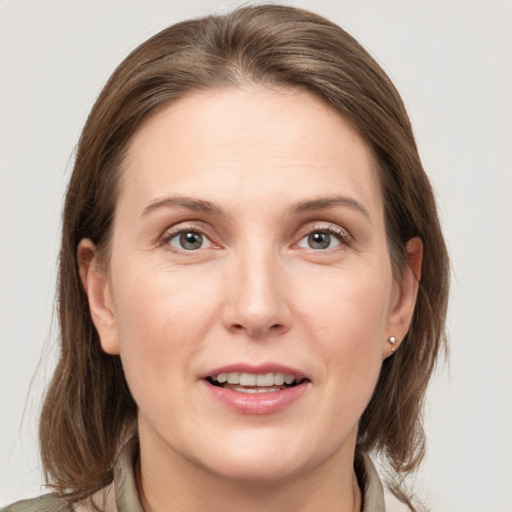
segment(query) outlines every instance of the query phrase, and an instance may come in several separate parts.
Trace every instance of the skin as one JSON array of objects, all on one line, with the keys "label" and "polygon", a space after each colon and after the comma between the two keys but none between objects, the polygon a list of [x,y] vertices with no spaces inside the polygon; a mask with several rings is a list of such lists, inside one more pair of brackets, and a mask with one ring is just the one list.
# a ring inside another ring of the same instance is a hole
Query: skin
[{"label": "skin", "polygon": [[[364,141],[340,115],[307,92],[249,87],[192,93],[148,119],[133,139],[125,164],[120,196],[116,209],[111,250],[105,265],[90,240],[82,240],[78,250],[81,274],[103,349],[109,354],[120,354],[130,388],[139,409],[138,424],[141,446],[139,488],[145,510],[259,511],[360,510],[360,491],[352,468],[358,423],[376,384],[383,359],[391,354],[390,335],[397,337],[397,346],[407,332],[414,306],[421,265],[421,242],[414,238],[407,246],[410,263],[397,278],[392,271],[386,240],[383,208],[374,161]],[[206,392],[201,376],[213,368],[232,363],[260,364],[269,362],[285,364],[304,372],[310,380],[301,398],[274,414],[249,415],[228,409]],[[203,233],[203,245],[193,251],[180,247],[179,229]],[[185,197],[214,204],[215,211],[197,210],[160,201]],[[331,241],[327,248],[312,247],[309,235],[330,233]],[[317,200],[337,196],[345,199],[323,207]]]}]

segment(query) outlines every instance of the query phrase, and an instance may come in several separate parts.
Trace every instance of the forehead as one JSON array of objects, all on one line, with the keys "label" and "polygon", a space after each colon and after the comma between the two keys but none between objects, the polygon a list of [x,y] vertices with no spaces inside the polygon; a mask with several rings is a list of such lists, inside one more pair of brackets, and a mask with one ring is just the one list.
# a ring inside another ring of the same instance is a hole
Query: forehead
[{"label": "forehead", "polygon": [[311,94],[300,90],[272,90],[262,86],[243,89],[210,90],[193,93],[164,108],[145,122],[132,141],[125,163],[121,199],[129,199],[132,205],[139,201],[150,201],[166,195],[180,194],[216,200],[243,198],[242,204],[248,200],[258,201],[269,195],[279,195],[282,201],[302,199],[296,195],[350,193],[354,198],[381,209],[377,174],[371,152],[361,137],[339,113]]}]

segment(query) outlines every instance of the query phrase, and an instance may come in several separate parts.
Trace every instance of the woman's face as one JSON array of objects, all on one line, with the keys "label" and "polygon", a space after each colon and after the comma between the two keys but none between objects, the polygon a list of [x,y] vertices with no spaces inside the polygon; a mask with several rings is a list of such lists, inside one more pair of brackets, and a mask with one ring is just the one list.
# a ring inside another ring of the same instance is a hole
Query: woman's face
[{"label": "woman's face", "polygon": [[[232,479],[273,480],[352,460],[358,422],[372,394],[384,359],[391,351],[387,338],[393,334],[400,340],[407,330],[415,294],[415,285],[402,285],[394,279],[387,247],[382,203],[372,153],[351,126],[333,110],[308,93],[255,87],[201,92],[189,95],[150,118],[134,138],[125,163],[107,272],[90,265],[84,274],[93,316],[105,352],[120,354],[130,389],[138,406],[142,457],[183,468],[194,468]],[[86,252],[88,241],[79,249]]]}]

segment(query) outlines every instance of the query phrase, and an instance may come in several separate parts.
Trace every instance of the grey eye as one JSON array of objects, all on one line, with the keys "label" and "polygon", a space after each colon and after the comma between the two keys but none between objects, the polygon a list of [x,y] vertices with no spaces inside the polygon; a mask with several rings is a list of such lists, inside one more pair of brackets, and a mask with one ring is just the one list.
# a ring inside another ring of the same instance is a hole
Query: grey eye
[{"label": "grey eye", "polygon": [[318,230],[310,233],[299,241],[298,246],[304,248],[308,249],[321,250],[331,249],[340,245],[341,243],[340,236],[327,230]]},{"label": "grey eye", "polygon": [[331,235],[326,232],[315,232],[308,235],[308,246],[313,249],[326,249],[330,246],[331,240]]},{"label": "grey eye", "polygon": [[169,240],[169,244],[180,249],[190,251],[201,249],[205,243],[205,239],[201,233],[192,231],[185,231],[179,233],[174,236]]}]

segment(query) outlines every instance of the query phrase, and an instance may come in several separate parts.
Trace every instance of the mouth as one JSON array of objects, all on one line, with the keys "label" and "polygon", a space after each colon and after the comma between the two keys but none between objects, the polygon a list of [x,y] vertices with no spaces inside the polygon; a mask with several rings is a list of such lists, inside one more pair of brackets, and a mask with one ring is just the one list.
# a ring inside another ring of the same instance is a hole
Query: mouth
[{"label": "mouth", "polygon": [[280,372],[256,373],[238,372],[224,372],[214,375],[208,376],[205,380],[213,386],[238,392],[251,394],[270,393],[274,393],[295,387],[309,380],[304,377],[291,374],[287,374]]},{"label": "mouth", "polygon": [[249,415],[267,415],[276,413],[300,401],[310,388],[311,380],[302,372],[287,366],[273,363],[263,364],[255,366],[243,363],[237,363],[213,369],[202,376],[202,380],[208,393],[216,402],[238,414]]}]

